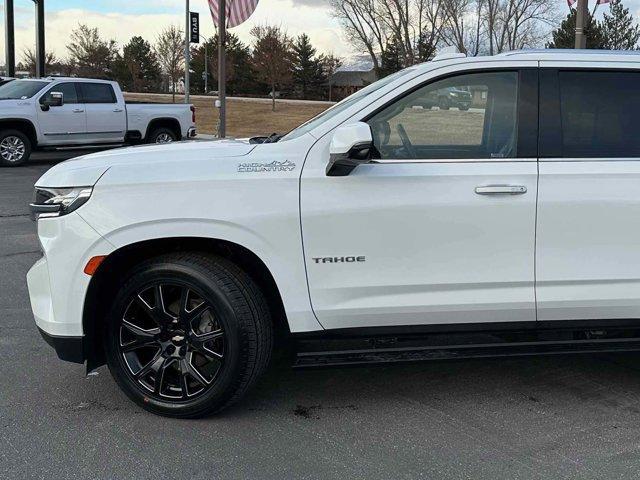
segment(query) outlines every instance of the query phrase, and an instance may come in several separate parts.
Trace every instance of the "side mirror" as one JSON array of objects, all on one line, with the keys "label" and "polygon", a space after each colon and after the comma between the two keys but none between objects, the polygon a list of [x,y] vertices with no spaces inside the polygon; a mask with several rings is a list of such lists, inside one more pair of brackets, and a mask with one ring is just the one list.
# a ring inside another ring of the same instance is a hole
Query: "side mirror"
[{"label": "side mirror", "polygon": [[61,92],[50,92],[46,97],[46,98],[42,104],[42,111],[48,111],[52,107],[60,107],[64,105],[64,94]]},{"label": "side mirror", "polygon": [[359,165],[368,163],[375,158],[380,158],[373,142],[373,138],[370,126],[362,121],[357,123],[344,125],[337,128],[334,133],[330,146],[330,160],[326,170],[326,176],[347,176]]}]

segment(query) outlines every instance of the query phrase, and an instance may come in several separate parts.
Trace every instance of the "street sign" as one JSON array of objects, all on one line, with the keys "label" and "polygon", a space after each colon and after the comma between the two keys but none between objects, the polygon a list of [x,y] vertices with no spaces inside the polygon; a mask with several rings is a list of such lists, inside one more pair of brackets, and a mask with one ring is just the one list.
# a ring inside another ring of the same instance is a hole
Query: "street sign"
[{"label": "street sign", "polygon": [[199,25],[200,27],[199,20],[199,12],[190,12],[190,42],[198,44],[200,40]]}]

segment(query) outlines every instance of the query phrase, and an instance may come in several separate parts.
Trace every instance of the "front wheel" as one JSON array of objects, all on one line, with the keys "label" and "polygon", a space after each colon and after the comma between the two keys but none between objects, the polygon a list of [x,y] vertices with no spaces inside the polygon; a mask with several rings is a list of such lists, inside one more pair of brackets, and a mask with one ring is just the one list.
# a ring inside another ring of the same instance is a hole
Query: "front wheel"
[{"label": "front wheel", "polygon": [[117,383],[132,400],[153,413],[172,417],[195,418],[218,412],[241,398],[266,368],[271,357],[273,338],[272,324],[264,296],[249,276],[233,264],[222,258],[200,254],[187,253],[162,256],[147,262],[135,269],[118,294],[108,319],[105,349],[109,368]]},{"label": "front wheel", "polygon": [[0,166],[11,167],[20,166],[27,162],[31,154],[32,146],[28,137],[20,131],[16,130],[5,130],[0,132]]}]

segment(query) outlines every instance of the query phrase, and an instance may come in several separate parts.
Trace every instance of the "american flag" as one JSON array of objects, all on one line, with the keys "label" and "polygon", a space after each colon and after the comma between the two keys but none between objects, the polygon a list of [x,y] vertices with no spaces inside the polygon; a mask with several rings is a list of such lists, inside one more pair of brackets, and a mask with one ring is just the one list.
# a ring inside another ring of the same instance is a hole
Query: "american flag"
[{"label": "american flag", "polygon": [[[245,22],[252,14],[256,8],[259,0],[227,0],[226,5],[227,28],[233,28]],[[219,0],[208,0],[211,13],[216,26],[218,22]]]}]

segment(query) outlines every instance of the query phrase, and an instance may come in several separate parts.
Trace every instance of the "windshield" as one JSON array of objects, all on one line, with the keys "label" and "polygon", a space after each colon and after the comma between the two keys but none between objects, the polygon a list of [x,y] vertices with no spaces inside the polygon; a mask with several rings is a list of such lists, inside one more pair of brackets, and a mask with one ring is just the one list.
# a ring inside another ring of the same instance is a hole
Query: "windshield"
[{"label": "windshield", "polygon": [[49,83],[47,82],[20,80],[15,80],[0,86],[0,100],[15,99],[26,99],[32,97],[46,86]]},{"label": "windshield", "polygon": [[326,110],[310,120],[304,123],[283,137],[281,141],[295,139],[312,130],[321,124],[341,113],[366,96],[388,85],[397,79],[406,75],[415,69],[409,68],[395,73],[379,80],[358,91],[345,99]]}]

